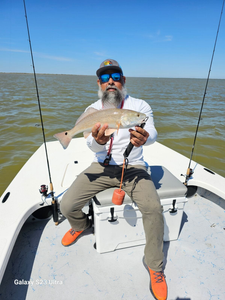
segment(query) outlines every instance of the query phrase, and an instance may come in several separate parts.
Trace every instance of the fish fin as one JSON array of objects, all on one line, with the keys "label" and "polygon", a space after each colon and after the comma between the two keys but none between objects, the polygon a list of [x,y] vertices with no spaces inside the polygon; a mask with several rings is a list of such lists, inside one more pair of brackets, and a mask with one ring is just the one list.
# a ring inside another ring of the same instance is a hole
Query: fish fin
[{"label": "fish fin", "polygon": [[63,132],[59,133],[58,133],[54,135],[55,138],[59,140],[59,141],[65,150],[67,148],[69,144],[72,139],[72,138],[68,133],[68,131]]},{"label": "fish fin", "polygon": [[85,131],[84,130],[83,135],[85,139],[89,136],[91,132],[89,131]]},{"label": "fish fin", "polygon": [[97,111],[98,111],[98,110],[92,107],[90,107],[82,114],[81,115],[77,120],[75,125],[76,125],[82,120],[89,115]]},{"label": "fish fin", "polygon": [[121,123],[117,124],[117,135],[118,133]]},{"label": "fish fin", "polygon": [[105,136],[109,136],[114,133],[117,129],[106,129],[105,132]]}]

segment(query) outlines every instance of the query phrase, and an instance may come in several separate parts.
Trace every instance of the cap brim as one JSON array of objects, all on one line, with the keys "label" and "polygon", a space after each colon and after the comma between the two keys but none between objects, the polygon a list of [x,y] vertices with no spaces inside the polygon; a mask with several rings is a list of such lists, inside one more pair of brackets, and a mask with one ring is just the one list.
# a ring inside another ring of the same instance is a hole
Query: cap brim
[{"label": "cap brim", "polygon": [[116,66],[105,66],[101,68],[99,68],[96,72],[96,73],[98,77],[102,74],[107,70],[114,70],[119,72],[123,74],[122,69],[120,67]]}]

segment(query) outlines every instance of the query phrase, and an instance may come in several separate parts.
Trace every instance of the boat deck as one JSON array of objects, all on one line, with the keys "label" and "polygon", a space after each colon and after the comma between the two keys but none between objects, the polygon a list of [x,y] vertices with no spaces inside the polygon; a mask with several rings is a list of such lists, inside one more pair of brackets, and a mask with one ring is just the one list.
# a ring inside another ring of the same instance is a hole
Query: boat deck
[{"label": "boat deck", "polygon": [[[61,238],[70,227],[66,219],[56,227],[51,219],[43,221],[34,221],[30,219],[24,224],[16,242],[5,272],[0,289],[0,298],[6,300],[64,299],[94,300],[117,299],[125,299],[129,300],[138,299],[154,299],[149,289],[150,281],[148,273],[142,263],[144,246],[138,246],[114,251],[109,253],[100,254],[94,249],[95,237],[91,229],[89,233],[79,239],[77,243],[69,247],[62,247]],[[168,289],[168,300],[188,299],[195,300],[206,300],[225,299],[225,287],[224,283],[225,273],[225,201],[211,193],[199,188],[197,194],[191,197],[185,205],[179,240],[164,243],[164,249],[165,259],[164,263]]]}]

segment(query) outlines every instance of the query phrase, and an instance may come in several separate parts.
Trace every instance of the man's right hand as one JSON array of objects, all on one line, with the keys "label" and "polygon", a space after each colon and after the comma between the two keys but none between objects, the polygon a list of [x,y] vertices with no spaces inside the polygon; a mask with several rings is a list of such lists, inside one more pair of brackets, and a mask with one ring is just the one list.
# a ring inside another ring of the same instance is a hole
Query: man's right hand
[{"label": "man's right hand", "polygon": [[108,127],[108,124],[104,124],[101,128],[101,124],[99,123],[97,123],[93,126],[92,131],[92,135],[98,144],[103,145],[107,143],[109,141],[110,137],[111,136],[105,136],[105,131]]}]

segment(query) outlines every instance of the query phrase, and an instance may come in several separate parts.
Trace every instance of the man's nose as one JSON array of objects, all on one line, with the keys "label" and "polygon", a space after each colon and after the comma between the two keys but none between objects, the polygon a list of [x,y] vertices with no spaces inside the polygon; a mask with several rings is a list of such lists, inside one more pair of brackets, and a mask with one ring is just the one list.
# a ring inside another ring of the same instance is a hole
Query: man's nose
[{"label": "man's nose", "polygon": [[114,82],[112,78],[113,77],[110,77],[108,83],[109,84],[111,85],[115,83]]}]

